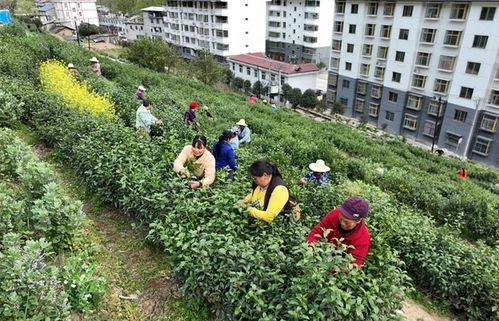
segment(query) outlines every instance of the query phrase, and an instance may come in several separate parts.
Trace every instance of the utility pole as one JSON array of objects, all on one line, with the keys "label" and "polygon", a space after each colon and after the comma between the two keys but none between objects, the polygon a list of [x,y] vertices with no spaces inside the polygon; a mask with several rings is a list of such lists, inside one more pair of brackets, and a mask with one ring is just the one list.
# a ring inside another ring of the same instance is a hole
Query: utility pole
[{"label": "utility pole", "polygon": [[442,117],[442,120],[445,113],[445,107],[443,111],[442,108],[442,97],[439,97],[438,100],[438,112],[434,130],[433,138],[432,139],[431,151],[433,154],[435,142],[437,141],[440,133],[440,129],[442,124],[439,122]]},{"label": "utility pole", "polygon": [[87,30],[87,34],[88,46],[88,50],[92,49],[90,47],[90,23],[88,18]]},{"label": "utility pole", "polygon": [[75,27],[77,39],[78,47],[80,47],[80,40],[78,26],[77,21],[75,21]]}]

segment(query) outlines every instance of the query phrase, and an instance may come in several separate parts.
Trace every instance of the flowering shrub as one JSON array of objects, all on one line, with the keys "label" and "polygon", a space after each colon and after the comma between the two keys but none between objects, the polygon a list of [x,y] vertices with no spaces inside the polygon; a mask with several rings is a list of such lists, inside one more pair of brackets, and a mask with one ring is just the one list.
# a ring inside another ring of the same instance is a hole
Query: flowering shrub
[{"label": "flowering shrub", "polygon": [[108,97],[100,95],[93,91],[89,90],[85,82],[79,82],[74,76],[70,74],[68,68],[61,62],[57,60],[48,60],[40,64],[40,80],[42,85],[45,90],[58,95],[62,97],[64,101],[67,105],[82,111],[89,111],[95,113],[102,113],[111,117],[115,115],[114,105]]}]

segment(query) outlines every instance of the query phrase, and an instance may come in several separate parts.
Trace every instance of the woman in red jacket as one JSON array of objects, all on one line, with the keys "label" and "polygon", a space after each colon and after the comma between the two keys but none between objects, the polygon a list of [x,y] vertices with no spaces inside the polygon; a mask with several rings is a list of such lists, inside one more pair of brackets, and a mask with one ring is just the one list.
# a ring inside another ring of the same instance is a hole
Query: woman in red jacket
[{"label": "woman in red jacket", "polygon": [[342,205],[334,209],[325,216],[310,232],[306,240],[309,244],[324,238],[324,230],[332,230],[326,237],[329,243],[337,245],[340,238],[343,238],[343,244],[351,246],[346,252],[352,255],[354,259],[353,263],[359,266],[363,264],[368,253],[370,242],[370,237],[369,232],[363,220],[367,215],[369,206],[368,201],[360,197],[352,196],[347,199]]}]

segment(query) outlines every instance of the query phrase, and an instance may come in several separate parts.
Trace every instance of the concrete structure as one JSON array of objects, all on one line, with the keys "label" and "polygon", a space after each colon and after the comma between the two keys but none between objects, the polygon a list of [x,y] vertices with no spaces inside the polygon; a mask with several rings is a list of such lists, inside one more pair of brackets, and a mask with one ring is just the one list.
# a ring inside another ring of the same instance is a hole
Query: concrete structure
[{"label": "concrete structure", "polygon": [[465,157],[494,166],[499,166],[499,137],[497,124],[499,116],[499,14],[497,1],[336,1],[328,85],[327,101],[330,106],[336,101],[345,105],[345,115],[364,120],[379,127],[429,145],[435,144]]},{"label": "concrete structure", "polygon": [[281,87],[286,83],[295,88],[299,88],[303,91],[316,88],[316,83],[319,70],[314,63],[297,64],[293,64],[272,60],[268,58],[262,53],[251,53],[231,56],[227,60],[232,71],[235,77],[239,77],[245,80],[249,80],[253,85],[256,81],[260,81],[264,87],[269,86],[271,96],[279,96],[281,92]]},{"label": "concrete structure", "polygon": [[96,0],[52,0],[49,1],[52,5],[55,12],[56,23],[64,25],[68,27],[74,28],[76,24],[79,25],[82,23],[88,23],[99,26],[98,16],[96,6]]},{"label": "concrete structure", "polygon": [[170,0],[162,7],[151,7],[142,9],[144,24],[144,31],[149,38],[160,37],[165,41],[178,46],[183,56],[188,58],[196,56],[198,50],[208,50],[220,60],[224,61],[227,56],[250,52],[262,52],[265,48],[266,0],[238,1],[214,1],[204,0],[198,1]]},{"label": "concrete structure", "polygon": [[144,24],[141,17],[135,16],[125,21],[125,28],[124,32],[126,36],[126,39],[130,41],[136,40],[142,37],[145,37],[144,26]]},{"label": "concrete structure", "polygon": [[272,0],[268,2],[267,23],[266,51],[268,56],[274,59],[289,62],[324,62],[327,66],[330,51],[333,19],[334,4],[334,0],[323,0],[319,1],[311,0]]}]

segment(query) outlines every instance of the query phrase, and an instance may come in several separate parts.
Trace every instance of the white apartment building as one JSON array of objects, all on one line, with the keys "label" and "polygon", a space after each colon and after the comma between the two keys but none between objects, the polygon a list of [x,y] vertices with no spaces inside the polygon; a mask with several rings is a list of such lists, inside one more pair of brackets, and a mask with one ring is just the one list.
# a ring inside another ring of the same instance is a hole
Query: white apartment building
[{"label": "white apartment building", "polygon": [[96,0],[50,0],[54,8],[57,21],[62,24],[71,28],[75,28],[75,25],[79,25],[82,23],[88,23],[99,26],[99,21],[96,6]]},{"label": "white apartment building", "polygon": [[499,166],[499,11],[499,1],[336,1],[329,72],[327,101],[331,106],[335,101],[343,104],[346,115],[364,120],[388,131],[408,137],[417,141],[447,149],[464,157],[495,166]]},{"label": "white apartment building", "polygon": [[322,62],[327,65],[331,45],[332,27],[334,16],[334,0],[272,0],[268,2],[267,21],[266,49],[267,55],[277,60],[297,62],[313,62],[317,63]]},{"label": "white apartment building", "polygon": [[188,1],[184,0],[170,0],[162,7],[151,7],[143,9],[145,33],[150,37],[160,37],[166,41],[179,47],[182,54],[186,57],[194,57],[199,49],[208,50],[223,62],[227,56],[250,52],[261,52],[265,50],[266,17],[266,0],[213,1],[209,0]]},{"label": "white apartment building", "polygon": [[230,69],[234,74],[234,76],[250,81],[252,85],[257,81],[261,82],[263,86],[269,86],[271,95],[280,94],[282,85],[287,84],[294,88],[299,88],[303,91],[316,88],[316,83],[319,70],[314,63],[294,64],[273,60],[266,57],[264,53],[249,53],[245,54],[231,56],[227,59]]}]

